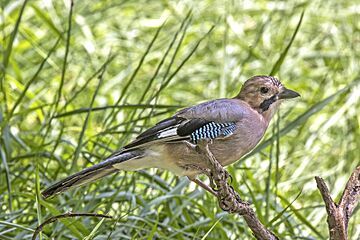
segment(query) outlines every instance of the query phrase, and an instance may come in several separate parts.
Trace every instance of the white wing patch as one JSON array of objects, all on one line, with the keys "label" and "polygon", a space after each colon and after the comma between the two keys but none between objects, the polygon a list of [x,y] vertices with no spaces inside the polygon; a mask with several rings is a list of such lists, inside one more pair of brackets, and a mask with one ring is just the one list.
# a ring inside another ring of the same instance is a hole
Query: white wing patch
[{"label": "white wing patch", "polygon": [[177,134],[177,128],[173,128],[166,130],[162,132],[158,135],[158,138],[164,138],[172,136],[176,136]]}]

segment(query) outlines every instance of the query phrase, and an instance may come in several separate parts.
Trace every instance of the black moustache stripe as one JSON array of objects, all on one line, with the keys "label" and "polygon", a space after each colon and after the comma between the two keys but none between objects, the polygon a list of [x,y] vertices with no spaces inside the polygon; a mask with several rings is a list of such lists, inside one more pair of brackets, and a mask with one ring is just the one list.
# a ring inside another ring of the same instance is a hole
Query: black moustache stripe
[{"label": "black moustache stripe", "polygon": [[264,100],[260,105],[260,108],[263,112],[268,110],[271,104],[277,101],[277,95],[273,95],[273,96],[269,98]]}]

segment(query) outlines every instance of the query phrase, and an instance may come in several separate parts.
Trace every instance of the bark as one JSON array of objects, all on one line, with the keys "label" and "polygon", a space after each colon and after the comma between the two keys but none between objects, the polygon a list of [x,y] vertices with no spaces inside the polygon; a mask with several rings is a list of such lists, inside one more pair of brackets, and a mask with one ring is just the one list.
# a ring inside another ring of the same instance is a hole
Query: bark
[{"label": "bark", "polygon": [[348,239],[347,232],[348,228],[348,224],[353,211],[356,206],[360,193],[360,166],[355,169],[355,170],[350,177],[347,183],[339,203],[335,203],[331,197],[329,190],[326,185],[324,181],[321,177],[316,176],[315,179],[317,183],[317,186],[321,194],[324,201],[328,216],[327,219],[329,230],[330,240],[344,240]]}]

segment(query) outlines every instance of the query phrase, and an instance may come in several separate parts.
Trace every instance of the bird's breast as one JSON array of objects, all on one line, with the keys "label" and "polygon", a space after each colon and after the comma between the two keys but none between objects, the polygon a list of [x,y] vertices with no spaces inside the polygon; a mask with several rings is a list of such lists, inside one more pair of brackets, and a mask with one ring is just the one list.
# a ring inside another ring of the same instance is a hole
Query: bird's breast
[{"label": "bird's breast", "polygon": [[231,164],[239,159],[243,156],[251,151],[259,142],[262,138],[266,130],[266,126],[260,121],[254,121],[250,119],[245,119],[242,121],[237,123],[237,128],[235,132],[229,137],[218,141],[210,147],[210,149],[221,164],[225,166]]}]

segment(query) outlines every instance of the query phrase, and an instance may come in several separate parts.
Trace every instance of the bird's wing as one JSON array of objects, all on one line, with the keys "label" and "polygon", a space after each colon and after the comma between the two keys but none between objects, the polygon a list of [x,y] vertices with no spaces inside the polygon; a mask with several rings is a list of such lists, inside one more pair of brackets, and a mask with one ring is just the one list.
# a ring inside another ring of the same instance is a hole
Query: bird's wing
[{"label": "bird's wing", "polygon": [[201,139],[214,139],[229,136],[235,131],[237,122],[244,116],[244,107],[237,100],[231,99],[219,99],[200,104],[189,108],[184,109],[178,112],[172,117],[164,120],[158,123],[153,127],[140,134],[135,140],[123,148],[121,152],[161,142],[173,142],[187,140],[196,143]]},{"label": "bird's wing", "polygon": [[247,104],[240,100],[236,99],[218,99],[206,102],[181,110],[174,115],[180,117],[189,119],[196,118],[200,118],[205,119],[210,121],[221,122],[236,122],[241,120],[247,112],[249,108]]}]

